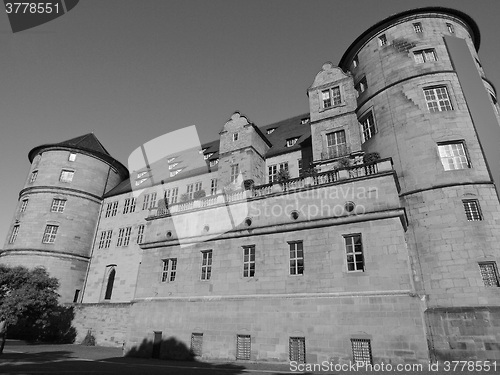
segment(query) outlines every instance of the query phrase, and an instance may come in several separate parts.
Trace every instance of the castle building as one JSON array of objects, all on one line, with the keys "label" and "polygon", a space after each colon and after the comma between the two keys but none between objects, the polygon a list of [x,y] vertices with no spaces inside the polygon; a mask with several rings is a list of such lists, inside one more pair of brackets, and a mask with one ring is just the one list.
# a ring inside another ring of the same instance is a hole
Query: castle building
[{"label": "castle building", "polygon": [[[494,181],[499,172],[495,151],[485,139],[500,132],[500,112],[494,86],[487,80],[477,56],[481,37],[476,23],[463,12],[432,6],[396,14],[370,27],[347,49],[338,66],[325,62],[308,89],[309,113],[259,128],[248,117],[236,111],[223,125],[219,140],[198,147],[153,154],[142,146],[143,163],[129,171],[109,155],[93,134],[33,149],[28,156],[32,165],[0,261],[7,264],[43,265],[61,281],[61,300],[75,303],[79,340],[91,329],[99,344],[117,345],[157,358],[171,355],[161,341],[173,337],[202,358],[344,363],[354,360],[374,363],[421,362],[446,359],[500,360],[500,282],[497,265],[500,260],[500,204]],[[469,89],[478,83],[482,89],[473,95]]]}]

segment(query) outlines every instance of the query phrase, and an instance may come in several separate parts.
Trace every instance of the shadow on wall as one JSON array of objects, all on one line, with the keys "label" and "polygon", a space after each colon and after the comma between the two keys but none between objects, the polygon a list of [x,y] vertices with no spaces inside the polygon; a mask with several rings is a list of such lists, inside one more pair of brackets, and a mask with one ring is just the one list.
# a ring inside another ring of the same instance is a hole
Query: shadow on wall
[{"label": "shadow on wall", "polygon": [[155,342],[150,340],[144,339],[140,345],[132,347],[126,352],[125,356],[128,357],[153,358],[174,360],[183,361],[195,361],[195,356],[191,349],[189,348],[182,342],[173,337]]},{"label": "shadow on wall", "polygon": [[15,326],[9,326],[7,332],[8,338],[25,340],[29,342],[33,342],[68,343],[73,343],[76,337],[76,329],[71,325],[74,317],[73,306],[56,306],[50,313],[46,320],[42,323],[25,318],[20,318]]}]

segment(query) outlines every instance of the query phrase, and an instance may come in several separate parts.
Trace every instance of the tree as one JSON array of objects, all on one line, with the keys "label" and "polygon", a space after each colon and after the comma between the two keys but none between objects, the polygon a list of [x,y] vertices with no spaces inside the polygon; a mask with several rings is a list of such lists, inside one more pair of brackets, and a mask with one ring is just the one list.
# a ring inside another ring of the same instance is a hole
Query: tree
[{"label": "tree", "polygon": [[71,325],[73,314],[72,308],[64,307],[58,304],[58,295],[57,290],[59,286],[58,280],[50,276],[44,268],[29,269],[22,267],[8,267],[0,264],[0,316],[5,319],[9,328],[9,337],[12,334],[29,340],[44,341],[51,340],[70,341],[75,332]]}]

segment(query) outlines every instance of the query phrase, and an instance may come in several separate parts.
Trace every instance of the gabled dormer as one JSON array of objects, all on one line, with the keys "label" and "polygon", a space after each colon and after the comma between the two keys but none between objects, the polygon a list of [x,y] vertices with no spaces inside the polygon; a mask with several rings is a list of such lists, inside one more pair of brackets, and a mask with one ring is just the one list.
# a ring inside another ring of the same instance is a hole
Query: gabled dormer
[{"label": "gabled dormer", "polygon": [[220,134],[219,163],[219,182],[223,187],[232,184],[235,186],[242,183],[242,181],[250,179],[256,184],[261,184],[265,183],[265,161],[264,156],[272,145],[262,132],[243,115],[236,111],[225,124]]},{"label": "gabled dormer", "polygon": [[322,69],[316,76],[312,85],[308,90],[310,109],[311,133],[313,152],[313,159],[315,163],[320,164],[330,163],[341,158],[354,156],[361,153],[361,147],[360,128],[355,111],[357,106],[357,93],[354,87],[353,77],[328,61],[323,65]]}]

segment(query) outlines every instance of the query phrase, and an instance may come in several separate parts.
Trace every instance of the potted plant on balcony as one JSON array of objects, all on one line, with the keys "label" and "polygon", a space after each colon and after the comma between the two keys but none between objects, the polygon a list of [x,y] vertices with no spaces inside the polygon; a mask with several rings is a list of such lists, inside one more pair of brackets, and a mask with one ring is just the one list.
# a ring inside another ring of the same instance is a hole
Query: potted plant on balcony
[{"label": "potted plant on balcony", "polygon": [[202,190],[195,191],[193,195],[194,199],[200,199],[206,196],[206,194],[205,190],[201,189]]},{"label": "potted plant on balcony", "polygon": [[289,181],[290,177],[288,170],[284,169],[280,169],[277,175],[276,180],[277,184],[273,185],[273,191],[275,185],[279,186],[281,189],[281,191],[285,191],[286,189],[286,183]]},{"label": "potted plant on balcony", "polygon": [[180,198],[180,202],[185,203],[183,202],[187,202],[189,199],[189,197],[187,193],[185,193],[181,195]]},{"label": "potted plant on balcony", "polygon": [[252,190],[254,185],[254,180],[252,179],[247,179],[243,181],[244,189],[244,190],[249,191],[247,190]]},{"label": "potted plant on balcony", "polygon": [[302,177],[303,177],[305,186],[312,186],[314,183],[314,175],[315,177],[318,173],[318,169],[311,163],[308,169],[303,170],[301,178]]},{"label": "potted plant on balcony", "polygon": [[380,154],[375,152],[371,152],[373,153],[367,153],[363,155],[363,161],[365,164],[368,163],[374,162],[380,159]]}]

